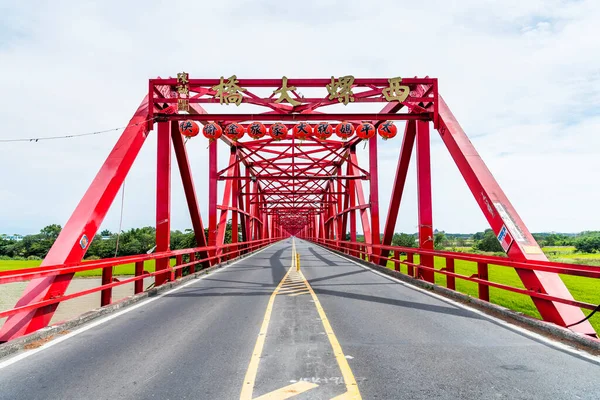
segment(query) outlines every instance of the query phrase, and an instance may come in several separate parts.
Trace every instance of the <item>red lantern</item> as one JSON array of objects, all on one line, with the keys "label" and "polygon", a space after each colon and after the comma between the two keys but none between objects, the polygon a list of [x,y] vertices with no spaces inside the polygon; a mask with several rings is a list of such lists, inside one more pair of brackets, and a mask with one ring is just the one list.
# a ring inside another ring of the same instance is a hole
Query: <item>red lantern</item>
[{"label": "red lantern", "polygon": [[299,140],[306,140],[312,131],[312,127],[307,123],[301,122],[297,124],[292,128],[293,137]]},{"label": "red lantern", "polygon": [[357,136],[361,139],[369,139],[376,135],[376,130],[373,124],[366,122],[364,122],[357,126],[356,132]]},{"label": "red lantern", "polygon": [[230,139],[234,141],[236,141],[243,137],[244,133],[244,127],[241,125],[237,123],[232,123],[228,125],[227,125],[225,129],[225,135]]},{"label": "red lantern", "polygon": [[249,125],[248,125],[247,129],[248,135],[252,137],[254,139],[259,139],[263,137],[266,133],[267,132],[266,128],[263,123],[258,122],[254,122]]},{"label": "red lantern", "polygon": [[377,129],[378,133],[381,137],[385,139],[389,139],[395,137],[397,133],[397,128],[393,123],[392,121],[386,121],[379,125]]},{"label": "red lantern", "polygon": [[350,123],[345,121],[340,123],[336,126],[336,130],[335,130],[337,135],[344,140],[345,140],[352,136],[354,132],[355,129],[352,123]]},{"label": "red lantern", "polygon": [[286,139],[288,134],[288,129],[284,124],[280,123],[276,123],[272,125],[271,124],[269,131],[270,134],[274,139],[279,140]]},{"label": "red lantern", "polygon": [[212,141],[218,139],[222,134],[222,129],[220,125],[216,123],[209,123],[204,125],[203,130],[203,135],[208,139]]},{"label": "red lantern", "polygon": [[187,137],[195,137],[199,132],[199,127],[197,123],[193,121],[189,120],[185,120],[187,121],[181,121],[179,124],[179,130],[181,134]]},{"label": "red lantern", "polygon": [[313,135],[319,139],[320,140],[325,140],[329,138],[333,133],[333,128],[329,123],[325,122],[322,122],[317,125],[314,126],[313,131]]}]

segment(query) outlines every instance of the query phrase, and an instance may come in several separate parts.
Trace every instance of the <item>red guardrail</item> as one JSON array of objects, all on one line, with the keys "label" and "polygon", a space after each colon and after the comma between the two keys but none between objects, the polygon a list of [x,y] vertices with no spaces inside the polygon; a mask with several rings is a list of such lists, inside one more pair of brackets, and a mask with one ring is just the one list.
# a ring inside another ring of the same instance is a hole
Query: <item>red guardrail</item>
[{"label": "red guardrail", "polygon": [[[93,288],[11,309],[0,311],[0,318],[7,317],[21,312],[35,309],[101,291],[101,307],[112,303],[112,288],[134,282],[134,295],[143,292],[143,279],[159,276],[166,276],[168,281],[173,281],[183,276],[183,268],[189,268],[189,274],[196,272],[196,266],[200,264],[216,265],[224,260],[228,260],[253,251],[280,240],[282,238],[272,238],[227,244],[219,247],[201,247],[148,254],[89,261],[72,264],[53,265],[14,270],[0,271],[0,285],[15,282],[27,281],[32,279],[98,269],[103,269],[101,285]],[[131,263],[135,263],[135,273],[133,277],[118,281],[112,277],[112,267]],[[144,271],[144,262],[151,260],[170,259],[175,257],[175,265],[159,271],[150,272]],[[210,256],[201,259],[197,258],[197,253],[204,252]],[[184,255],[188,258],[188,262],[183,262]]]},{"label": "red guardrail", "polygon": [[[395,271],[400,271],[400,265],[406,265],[408,275],[422,280],[420,270],[427,270],[446,276],[446,288],[456,291],[456,279],[478,283],[478,298],[490,302],[489,287],[494,287],[500,289],[533,297],[591,310],[597,309],[599,305],[555,296],[528,289],[519,288],[495,282],[488,281],[488,268],[490,264],[501,267],[507,267],[592,278],[600,279],[600,267],[544,261],[531,261],[523,262],[513,261],[503,257],[429,250],[405,247],[367,244],[360,242],[341,241],[324,239],[313,239],[312,241],[347,254],[379,265],[377,261],[382,250],[393,251],[393,256],[387,257],[387,261],[393,261]],[[477,274],[468,276],[455,273],[455,260],[469,261],[477,263]],[[440,257],[445,259],[445,267],[438,269],[421,264],[421,257],[416,264],[414,260],[414,255]],[[406,260],[400,260],[400,252],[406,254]]]}]

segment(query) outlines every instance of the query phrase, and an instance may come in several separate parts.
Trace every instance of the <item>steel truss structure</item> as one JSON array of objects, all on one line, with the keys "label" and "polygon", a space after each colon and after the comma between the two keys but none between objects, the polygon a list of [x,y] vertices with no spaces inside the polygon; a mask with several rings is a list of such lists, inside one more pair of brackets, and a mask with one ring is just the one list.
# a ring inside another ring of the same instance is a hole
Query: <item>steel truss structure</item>
[{"label": "steel truss structure", "polygon": [[[438,132],[489,224],[505,248],[509,259],[516,262],[547,261],[538,245],[473,146],[438,91],[437,78],[360,79],[328,79],[228,79],[187,79],[187,74],[183,77],[149,80],[149,91],[64,228],[41,266],[79,264],[89,246],[88,239],[94,237],[148,135],[157,127],[156,251],[168,255],[170,250],[171,152],[172,147],[181,177],[196,239],[205,263],[217,263],[224,244],[226,223],[230,219],[233,233],[241,229],[242,243],[294,235],[317,242],[336,241],[338,248],[343,241],[356,242],[357,216],[365,239],[365,250],[372,262],[386,264],[402,197],[411,156],[415,149],[417,163],[419,247],[426,252],[420,256],[421,278],[433,283],[433,251],[433,233],[430,142],[431,127]],[[333,137],[322,141],[312,136],[302,140],[292,137],[282,140],[267,137],[234,141],[224,136],[209,144],[208,238],[205,233],[184,140],[178,129],[180,120],[192,120],[200,123],[215,122],[224,127],[230,123],[281,122],[291,129],[297,122],[348,121],[358,124],[366,120],[377,126],[385,121],[405,122],[404,135],[396,138],[401,144],[389,209],[381,232],[377,139],[368,140],[369,157],[368,170],[359,165],[356,148],[362,140],[356,137],[345,140]],[[48,325],[58,302],[10,316],[0,332],[0,342],[40,329]],[[32,279],[16,307],[63,296],[74,273],[67,273]],[[573,300],[567,288],[556,273],[514,267],[527,290]],[[543,319],[565,327],[584,318],[580,308],[541,297],[531,297]],[[220,103],[229,110],[239,103],[259,107],[263,110],[251,113],[208,113],[202,104]],[[348,110],[367,107],[365,103],[383,103],[380,112],[325,113],[326,107],[345,104]],[[217,147],[223,143],[231,148],[227,166],[219,171],[217,165]],[[588,321],[571,328],[584,334],[596,335]],[[156,260],[157,271],[169,269],[169,257]],[[299,91],[315,92],[326,90],[325,96],[303,97]],[[219,181],[224,184],[223,199],[217,200]],[[156,285],[162,285],[170,276],[158,274]],[[370,196],[366,198],[364,185],[368,185]],[[234,233],[231,244],[239,243]]]}]

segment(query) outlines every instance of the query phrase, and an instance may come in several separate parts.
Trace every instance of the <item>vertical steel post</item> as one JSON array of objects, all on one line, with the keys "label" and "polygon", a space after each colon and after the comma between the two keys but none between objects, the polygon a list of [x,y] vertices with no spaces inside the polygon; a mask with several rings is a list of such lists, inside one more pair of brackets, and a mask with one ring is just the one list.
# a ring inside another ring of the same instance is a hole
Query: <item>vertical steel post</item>
[{"label": "vertical steel post", "polygon": [[[162,252],[169,251],[170,247],[170,191],[171,187],[170,183],[171,175],[171,127],[170,122],[166,121],[158,122],[157,137],[157,179],[156,202],[156,252]],[[156,259],[156,271],[166,270],[169,266],[169,258]],[[155,280],[155,285],[159,286],[166,282],[168,278],[168,273],[156,275]]]},{"label": "vertical steel post", "polygon": [[[417,167],[418,197],[419,245],[421,249],[434,250],[434,242],[432,222],[432,203],[431,180],[430,149],[429,121],[416,121]],[[420,265],[433,268],[434,264],[433,256],[429,255],[420,255]],[[434,272],[426,269],[420,269],[420,273],[424,280],[434,283]]]},{"label": "vertical steel post", "polygon": [[[239,213],[238,206],[238,192],[239,184],[240,180],[234,178],[231,183],[232,184],[231,203],[232,210],[231,215],[232,222],[231,243],[238,244],[238,217]],[[237,154],[235,151],[235,147],[232,147],[232,153],[236,164],[233,168],[235,177],[240,175],[239,161],[237,159]],[[230,251],[234,252],[233,257],[238,257],[238,245],[231,247]]]},{"label": "vertical steel post", "polygon": [[[369,166],[370,198],[371,228],[372,244],[376,245],[381,243],[380,232],[379,201],[378,170],[378,153],[377,142],[378,135],[368,140],[369,144]],[[373,263],[379,264],[379,259],[380,249],[375,247],[373,249]]]},{"label": "vertical steel post", "polygon": [[[356,209],[355,211],[356,203],[356,194],[355,181],[349,178],[348,183],[348,187],[349,205],[350,209],[349,213],[350,225],[350,240],[352,243],[356,243],[357,237],[357,233]],[[356,245],[351,245],[354,251],[353,255],[358,256]],[[348,175],[350,175],[352,170],[349,163],[348,168]]]},{"label": "vertical steel post", "polygon": [[[384,230],[383,245],[391,245],[404,188],[411,157],[414,145],[416,132],[416,126],[414,121],[407,121],[398,161],[398,163],[389,206],[388,213]],[[381,255],[382,259],[380,263],[383,266],[389,252],[388,250],[382,250]]]},{"label": "vertical steel post", "polygon": [[[208,209],[209,235],[208,242],[209,246],[214,247],[216,246],[217,238],[217,195],[218,191],[217,168],[217,141],[215,139],[209,143],[209,163],[208,176],[209,180],[208,197]],[[210,264],[214,266],[217,262],[216,259],[212,259]],[[209,255],[213,256],[216,254],[216,250],[211,250]]]},{"label": "vertical steel post", "polygon": [[[454,259],[448,258],[446,258],[446,271],[449,272],[454,273],[455,271],[455,264]],[[452,290],[456,290],[455,285],[455,278],[456,277],[447,275],[446,277],[447,287],[447,288]]]},{"label": "vertical steel post", "polygon": [[412,253],[407,253],[407,260],[406,258],[407,266],[407,274],[412,277],[414,277],[414,254]]},{"label": "vertical steel post", "polygon": [[[102,277],[101,284],[106,285],[112,283],[113,277],[113,266],[103,268],[102,273]],[[106,288],[101,291],[101,307],[111,304],[112,300],[112,288]]]},{"label": "vertical steel post", "polygon": [[[178,129],[177,121],[172,121],[171,126],[171,135],[175,154],[177,161],[188,206],[196,243],[198,247],[207,247],[207,239],[205,235],[204,227],[200,212],[188,157],[183,138]],[[200,258],[207,258],[209,253],[203,250],[200,254]],[[208,261],[203,264],[209,266]]]},{"label": "vertical steel post", "polygon": [[[343,212],[342,205],[342,178],[341,180],[342,172],[342,168],[340,164],[337,169],[337,177],[338,175],[337,183],[337,187],[336,200],[335,204],[337,209],[336,210],[336,217],[337,233],[338,247],[345,239],[343,229],[343,218],[341,213]],[[333,181],[331,186],[333,191],[334,186]]]},{"label": "vertical steel post", "polygon": [[[196,259],[196,253],[191,253],[189,256],[189,261],[190,263],[195,261]],[[195,273],[195,264],[191,264],[189,267],[189,273],[190,275]]]},{"label": "vertical steel post", "polygon": [[[144,261],[139,261],[135,263],[135,276],[138,277],[144,274]],[[140,293],[144,291],[143,286],[143,279],[139,279],[134,282],[134,294],[136,294]]]},{"label": "vertical steel post", "polygon": [[[488,280],[488,264],[484,262],[477,262],[478,275],[478,279],[486,281]],[[489,286],[482,283],[478,283],[478,289],[479,299],[489,302],[490,299],[489,294]]]}]

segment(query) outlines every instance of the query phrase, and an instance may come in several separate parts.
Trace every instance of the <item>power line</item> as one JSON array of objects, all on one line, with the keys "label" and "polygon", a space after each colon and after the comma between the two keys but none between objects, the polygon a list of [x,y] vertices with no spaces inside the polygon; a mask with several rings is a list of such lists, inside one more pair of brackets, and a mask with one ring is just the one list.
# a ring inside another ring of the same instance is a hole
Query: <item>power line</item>
[{"label": "power line", "polygon": [[88,136],[106,133],[124,129],[131,126],[137,126],[153,120],[155,118],[150,118],[150,119],[137,123],[121,127],[113,128],[105,130],[78,134],[74,134],[61,136],[43,137],[35,138],[28,138],[6,139],[0,139],[0,143],[17,142],[37,142],[41,140],[48,140],[63,139],[79,137]]}]

